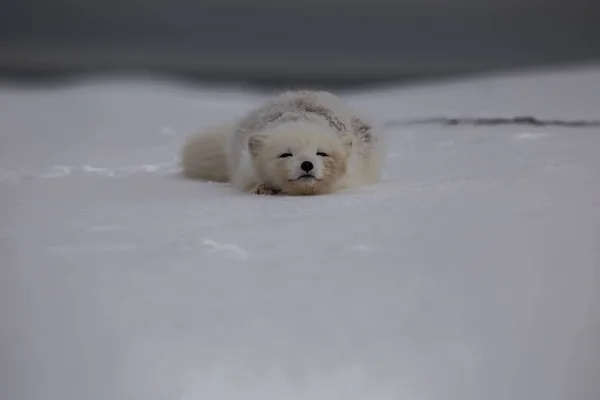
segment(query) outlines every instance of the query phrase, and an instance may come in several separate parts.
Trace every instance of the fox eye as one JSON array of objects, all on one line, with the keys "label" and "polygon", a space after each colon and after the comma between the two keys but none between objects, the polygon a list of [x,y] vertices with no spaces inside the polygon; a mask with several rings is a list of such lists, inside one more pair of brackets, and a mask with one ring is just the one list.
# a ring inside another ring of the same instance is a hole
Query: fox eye
[{"label": "fox eye", "polygon": [[317,156],[324,157],[328,157],[329,155],[327,153],[321,152],[317,152]]},{"label": "fox eye", "polygon": [[280,156],[279,154],[279,158],[285,158],[292,157],[292,154],[288,152],[289,153],[282,153]]}]

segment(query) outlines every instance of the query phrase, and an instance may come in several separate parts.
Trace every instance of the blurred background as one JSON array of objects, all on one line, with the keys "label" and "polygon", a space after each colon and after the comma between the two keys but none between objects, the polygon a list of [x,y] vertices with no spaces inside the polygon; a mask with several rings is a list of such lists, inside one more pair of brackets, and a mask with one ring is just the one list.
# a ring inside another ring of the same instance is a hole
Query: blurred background
[{"label": "blurred background", "polygon": [[402,82],[518,68],[554,66],[594,61],[600,58],[600,0],[364,0],[360,1],[326,0],[10,0],[4,0],[0,17],[0,79],[40,82],[91,74],[156,74],[207,81],[232,82],[273,86],[349,86],[375,83]]}]

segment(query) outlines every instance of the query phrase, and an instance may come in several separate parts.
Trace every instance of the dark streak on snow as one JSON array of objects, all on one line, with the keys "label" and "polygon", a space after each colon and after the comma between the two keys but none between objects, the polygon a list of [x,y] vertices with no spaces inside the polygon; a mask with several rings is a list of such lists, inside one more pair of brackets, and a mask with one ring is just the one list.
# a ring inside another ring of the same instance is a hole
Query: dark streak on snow
[{"label": "dark streak on snow", "polygon": [[411,120],[390,120],[385,122],[385,127],[407,126],[414,125],[430,125],[453,126],[469,125],[472,126],[488,126],[511,125],[537,126],[540,127],[561,127],[584,128],[600,128],[600,120],[547,120],[541,119],[531,116],[518,116],[506,118],[501,117],[483,118],[461,118],[435,117]]}]

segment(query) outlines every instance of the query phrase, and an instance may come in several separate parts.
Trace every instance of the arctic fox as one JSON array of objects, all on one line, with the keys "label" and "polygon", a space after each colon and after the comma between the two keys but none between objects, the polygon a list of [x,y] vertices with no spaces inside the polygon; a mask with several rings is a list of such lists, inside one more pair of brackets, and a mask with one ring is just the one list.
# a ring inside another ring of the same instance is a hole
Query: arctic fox
[{"label": "arctic fox", "polygon": [[382,136],[367,120],[331,93],[319,91],[290,91],[278,95],[231,124],[214,127],[189,138],[182,149],[181,160],[184,177],[219,182],[230,182],[241,191],[260,194],[311,195],[326,194],[349,188],[375,183],[379,181],[384,160],[384,145]]}]

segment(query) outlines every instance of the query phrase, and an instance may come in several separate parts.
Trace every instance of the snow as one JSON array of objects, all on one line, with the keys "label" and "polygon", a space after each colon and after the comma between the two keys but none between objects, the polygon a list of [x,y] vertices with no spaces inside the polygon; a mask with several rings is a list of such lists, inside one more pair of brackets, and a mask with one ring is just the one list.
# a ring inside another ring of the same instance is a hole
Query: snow
[{"label": "snow", "polygon": [[[225,184],[188,182],[177,177],[179,148],[189,134],[242,113],[262,100],[263,94],[231,89],[192,87],[176,82],[139,80],[85,81],[65,87],[23,88],[5,84],[0,91],[0,398],[8,400],[228,400],[232,399],[593,400],[600,398],[600,128],[493,126],[398,126],[388,129],[389,153],[383,183],[331,196],[300,198],[250,196],[238,193]],[[510,117],[518,114],[555,119],[596,119],[600,114],[600,66],[483,77],[454,82],[374,89],[341,95],[381,122],[441,115]]]}]

